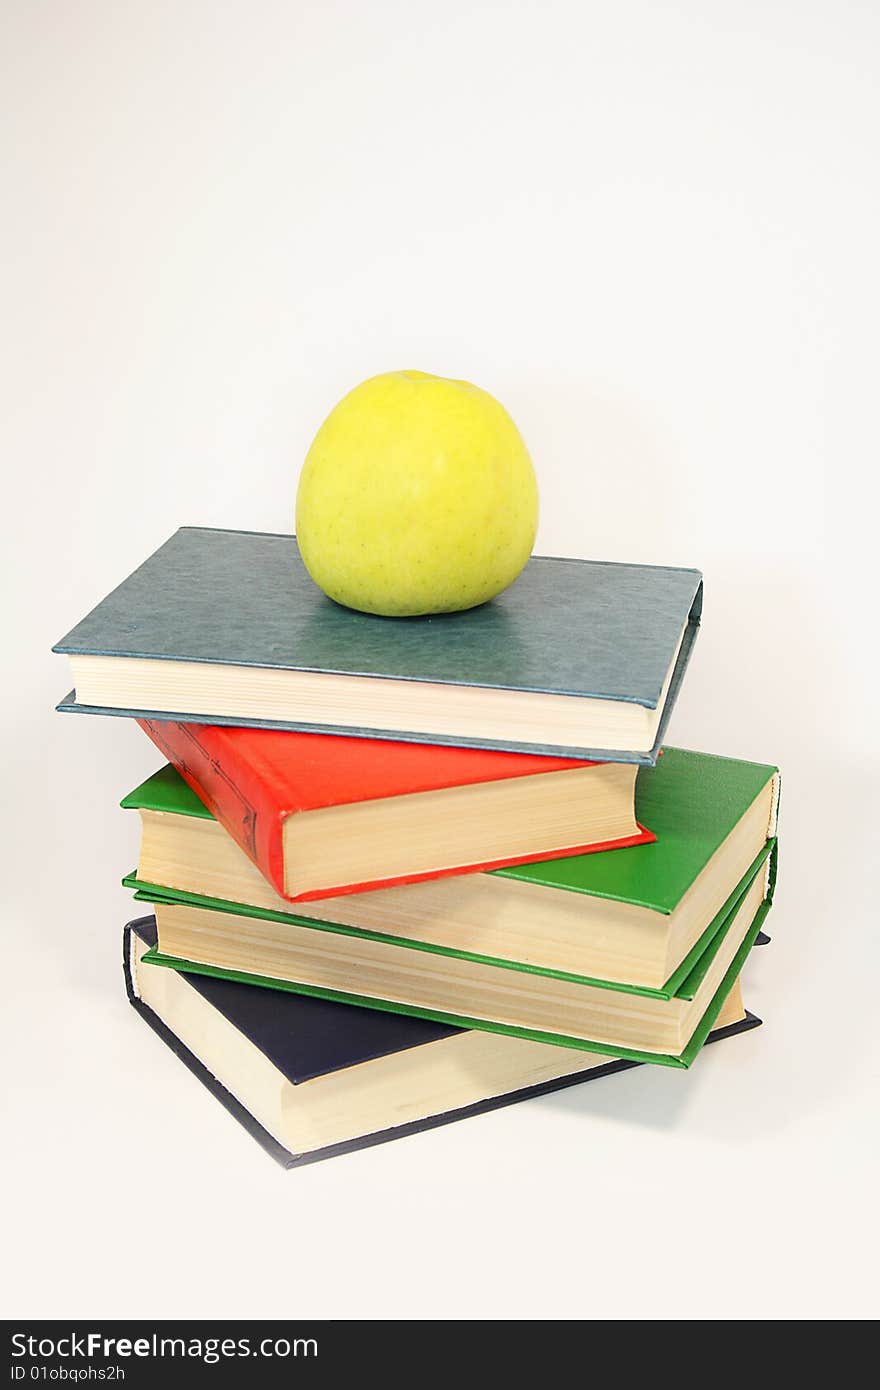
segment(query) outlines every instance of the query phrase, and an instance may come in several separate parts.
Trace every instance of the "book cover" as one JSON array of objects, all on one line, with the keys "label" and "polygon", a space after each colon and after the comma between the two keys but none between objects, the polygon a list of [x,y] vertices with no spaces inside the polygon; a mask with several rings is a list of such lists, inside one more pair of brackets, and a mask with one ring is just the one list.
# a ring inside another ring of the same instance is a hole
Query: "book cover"
[{"label": "book cover", "polygon": [[183,527],[63,638],[53,650],[70,654],[265,668],[411,682],[579,697],[658,709],[670,670],[671,677],[653,750],[585,748],[441,734],[227,714],[223,718],[204,709],[154,711],[81,704],[72,693],[58,708],[160,719],[288,728],[408,741],[504,748],[540,754],[650,763],[655,760],[699,624],[702,600],[702,576],[692,569],[534,557],[510,589],[491,602],[462,613],[388,620],[342,608],[321,593],[306,574],[293,537]]},{"label": "book cover", "polygon": [[[271,1008],[266,1007],[264,992],[245,984],[188,973],[182,977],[294,1085],[396,1051],[415,1048],[458,1032],[450,1025],[288,993],[273,995]],[[131,967],[131,935],[150,947],[156,946],[155,920],[145,916],[126,925],[123,937],[123,962],[128,1000],[143,1019],[266,1152],[287,1169],[404,1137],[634,1067],[639,1063],[620,1058],[600,1062],[588,1071],[576,1071],[571,1075],[497,1095],[467,1106],[306,1153],[293,1153],[264,1128],[243,1105],[136,994]],[[743,1019],[712,1031],[706,1041],[712,1043],[758,1027],[762,1021],[747,1011]]]},{"label": "book cover", "polygon": [[[591,762],[494,751],[331,736],[298,732],[139,720],[140,726],[171,762],[202,805],[219,821],[279,893],[290,901],[306,901],[444,876],[652,842],[654,836],[647,830],[617,839],[482,862],[478,860],[300,893],[286,892],[283,834],[284,821],[291,815],[345,805],[596,766]],[[122,806],[169,810],[169,797],[178,814],[195,814],[190,799],[176,794],[172,780],[160,773],[123,800]]]}]

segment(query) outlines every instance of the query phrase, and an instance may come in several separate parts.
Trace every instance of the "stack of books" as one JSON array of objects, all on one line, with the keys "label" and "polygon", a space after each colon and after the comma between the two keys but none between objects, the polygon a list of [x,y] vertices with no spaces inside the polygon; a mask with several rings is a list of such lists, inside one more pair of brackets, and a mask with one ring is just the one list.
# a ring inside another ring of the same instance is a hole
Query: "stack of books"
[{"label": "stack of books", "polygon": [[306,574],[292,537],[184,527],[55,646],[70,656],[76,688],[59,709],[132,717],[153,741],[167,762],[122,802],[142,819],[140,863],[124,880],[147,913],[124,928],[124,959],[129,998],[136,1009],[267,1149],[288,1166],[374,1143],[638,1064],[688,1067],[705,1043],[758,1025],[742,1005],[740,974],[770,906],[776,876],[777,769],[664,746],[666,727],[699,626],[703,584],[696,570],[537,557],[499,599],[466,613],[390,620],[344,609],[322,595]]}]

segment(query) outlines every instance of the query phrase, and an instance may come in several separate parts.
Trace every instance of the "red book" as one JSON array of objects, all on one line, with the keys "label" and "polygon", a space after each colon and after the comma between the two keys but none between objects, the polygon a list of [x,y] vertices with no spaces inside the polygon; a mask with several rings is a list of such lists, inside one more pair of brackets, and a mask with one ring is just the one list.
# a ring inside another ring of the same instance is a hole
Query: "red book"
[{"label": "red book", "polygon": [[594,762],[494,751],[262,729],[137,720],[207,808],[285,900],[303,901],[648,842],[655,838],[636,822],[634,804],[636,764]]}]

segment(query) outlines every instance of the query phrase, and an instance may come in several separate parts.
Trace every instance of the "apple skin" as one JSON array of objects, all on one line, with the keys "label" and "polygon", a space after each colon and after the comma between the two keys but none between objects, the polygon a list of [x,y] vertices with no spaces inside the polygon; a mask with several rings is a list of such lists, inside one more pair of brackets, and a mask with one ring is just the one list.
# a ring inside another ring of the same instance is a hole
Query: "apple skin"
[{"label": "apple skin", "polygon": [[381,374],[360,384],[337,404],[318,431],[302,468],[296,503],[296,531],[302,558],[313,581],[333,600],[353,609],[385,616],[413,616],[465,610],[495,597],[517,578],[530,557],[537,529],[538,496],[533,464],[515,424],[497,400],[472,384],[413,371]]}]

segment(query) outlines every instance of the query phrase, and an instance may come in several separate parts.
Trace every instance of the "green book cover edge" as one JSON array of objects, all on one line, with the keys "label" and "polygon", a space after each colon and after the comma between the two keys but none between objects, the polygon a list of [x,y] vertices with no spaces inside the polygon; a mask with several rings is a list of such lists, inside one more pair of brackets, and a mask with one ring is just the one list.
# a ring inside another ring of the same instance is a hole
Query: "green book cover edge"
[{"label": "green book cover edge", "polygon": [[766,899],[760,906],[746,935],[714,996],[682,1053],[678,1055],[651,1053],[580,1039],[455,1015],[322,988],[212,967],[164,955],[154,947],[141,957],[144,963],[251,985],[323,998],[347,1004],[433,1020],[453,1026],[519,1037],[528,1040],[645,1063],[688,1069],[701,1049],[759,933],[770,907]]},{"label": "green book cover edge", "polygon": [[175,902],[198,908],[264,920],[270,920],[430,953],[588,986],[667,1000],[675,997],[687,1000],[692,998],[720,948],[731,920],[767,858],[774,854],[775,840],[766,842],[736,887],[669,980],[660,988],[637,986],[494,957],[428,942],[423,942],[362,928],[305,918],[298,915],[170,889],[142,881],[134,871],[123,878],[122,885],[135,891],[135,900],[149,902]]}]

